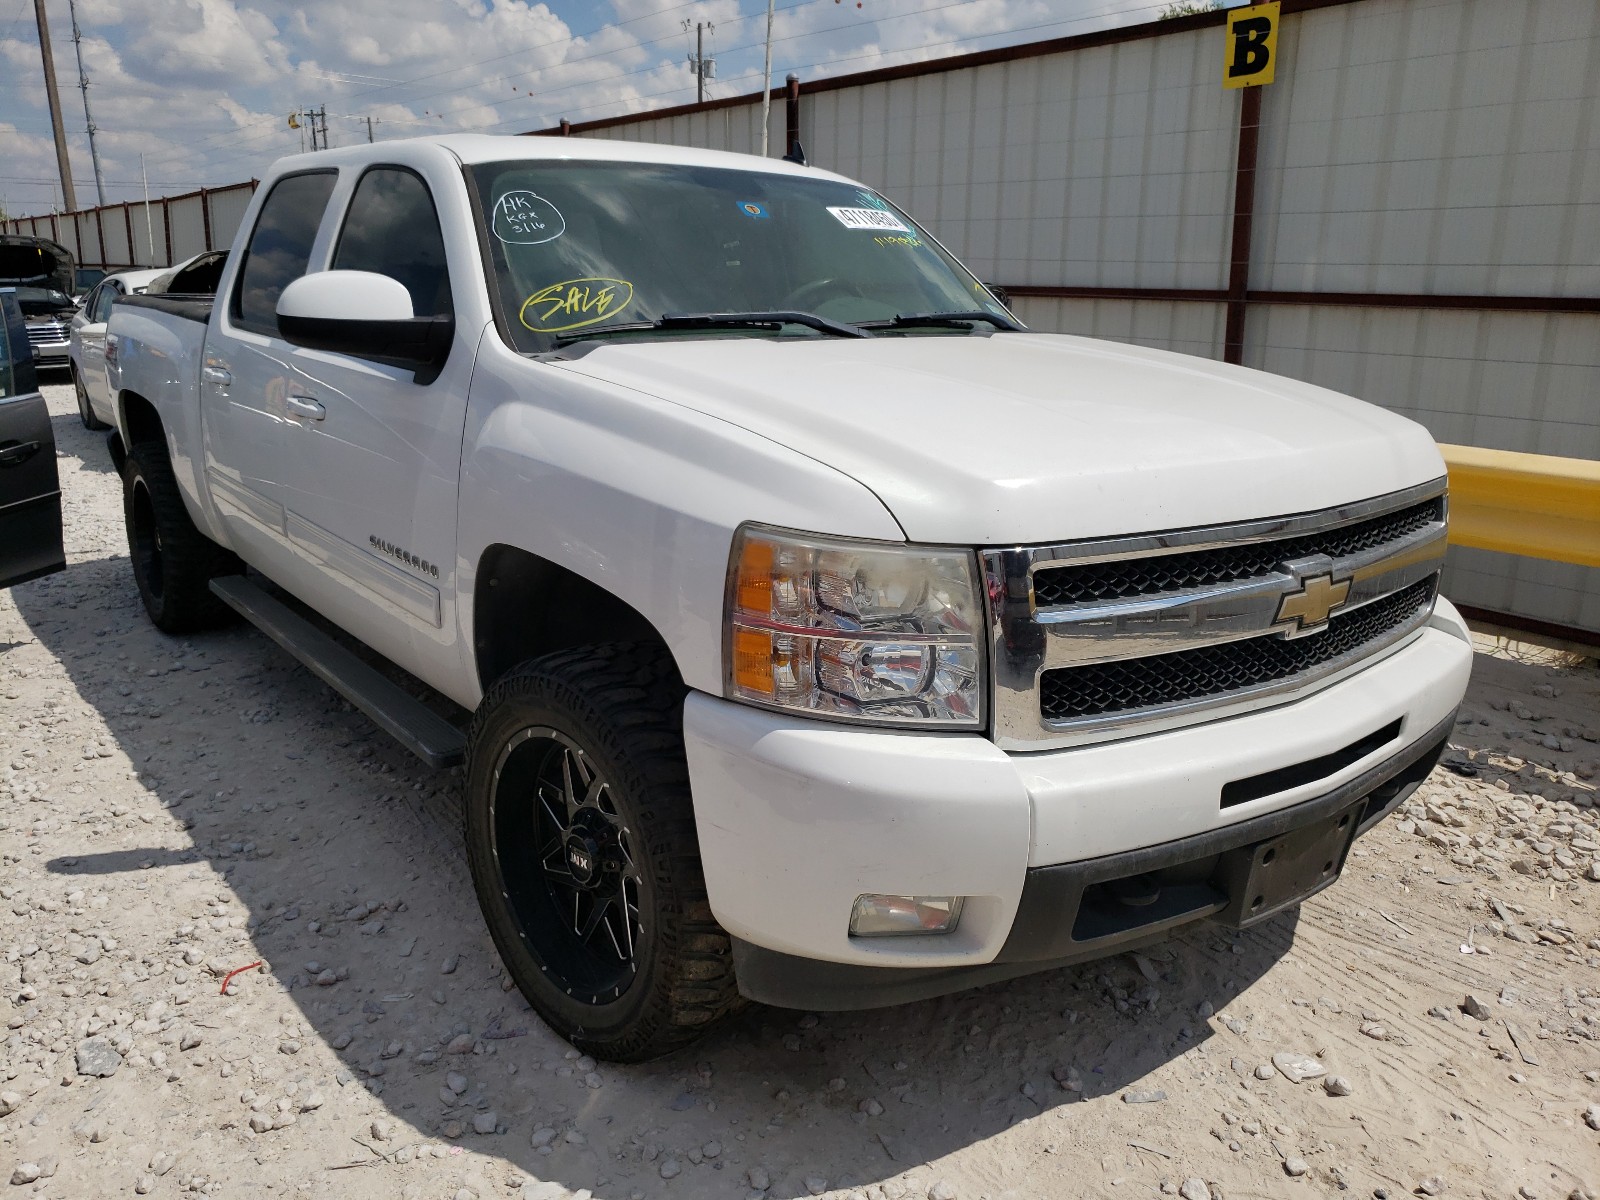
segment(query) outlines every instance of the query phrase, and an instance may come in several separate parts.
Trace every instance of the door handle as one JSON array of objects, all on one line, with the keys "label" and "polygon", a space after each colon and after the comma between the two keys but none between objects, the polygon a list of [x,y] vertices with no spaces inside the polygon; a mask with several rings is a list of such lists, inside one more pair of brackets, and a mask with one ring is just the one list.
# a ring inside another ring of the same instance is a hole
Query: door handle
[{"label": "door handle", "polygon": [[36,441],[12,444],[0,450],[0,468],[18,466],[30,459],[40,448],[40,443]]},{"label": "door handle", "polygon": [[201,371],[201,377],[204,382],[221,387],[225,387],[231,385],[233,381],[230,371],[224,368],[210,365],[204,365]]},{"label": "door handle", "polygon": [[286,405],[289,416],[314,421],[320,421],[325,419],[326,413],[325,407],[319,402],[309,397],[296,395],[288,395]]}]

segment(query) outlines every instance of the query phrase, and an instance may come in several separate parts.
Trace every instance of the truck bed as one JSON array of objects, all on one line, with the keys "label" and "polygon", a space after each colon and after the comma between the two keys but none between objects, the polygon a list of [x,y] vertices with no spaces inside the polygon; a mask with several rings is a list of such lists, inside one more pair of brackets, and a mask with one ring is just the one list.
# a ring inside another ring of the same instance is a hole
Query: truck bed
[{"label": "truck bed", "polygon": [[214,295],[201,294],[195,295],[163,294],[153,295],[137,294],[118,298],[115,305],[120,306],[152,309],[198,323],[209,324],[215,301]]}]

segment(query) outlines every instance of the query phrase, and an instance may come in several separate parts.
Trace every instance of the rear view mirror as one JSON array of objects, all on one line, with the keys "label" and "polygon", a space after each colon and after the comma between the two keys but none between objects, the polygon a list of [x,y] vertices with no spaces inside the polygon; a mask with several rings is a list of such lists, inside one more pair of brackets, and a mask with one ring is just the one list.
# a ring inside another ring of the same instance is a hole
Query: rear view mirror
[{"label": "rear view mirror", "polygon": [[333,270],[306,275],[291,282],[281,293],[276,310],[281,334],[290,344],[415,368],[417,383],[427,383],[438,377],[451,346],[454,324],[450,316],[415,317],[410,296],[404,285],[391,277],[370,272]]}]

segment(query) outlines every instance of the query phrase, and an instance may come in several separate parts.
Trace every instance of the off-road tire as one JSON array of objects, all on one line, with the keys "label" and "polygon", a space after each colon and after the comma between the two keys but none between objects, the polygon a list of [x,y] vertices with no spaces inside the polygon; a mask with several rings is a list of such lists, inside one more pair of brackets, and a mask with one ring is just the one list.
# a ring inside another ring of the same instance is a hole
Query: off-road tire
[{"label": "off-road tire", "polygon": [[243,573],[243,564],[235,555],[204,536],[195,526],[184,504],[165,444],[148,440],[131,446],[123,471],[125,523],[134,578],[146,610],[156,627],[169,634],[184,634],[226,625],[236,618],[232,610],[208,589],[214,577]]},{"label": "off-road tire", "polygon": [[[470,729],[464,805],[468,856],[480,905],[510,976],[534,1008],[563,1038],[600,1059],[637,1063],[665,1055],[691,1042],[742,1003],[735,986],[729,937],[712,916],[699,855],[682,735],[682,707],[686,690],[666,649],[646,644],[607,644],[564,651],[520,664],[494,683],[478,708]],[[560,983],[558,954],[541,955],[540,943],[551,947],[553,921],[525,929],[514,895],[528,896],[534,880],[552,896],[557,893],[537,867],[508,883],[496,845],[496,829],[504,831],[517,803],[536,804],[535,791],[509,784],[497,799],[497,771],[532,730],[553,731],[576,746],[606,780],[641,880],[640,930],[630,981],[617,997],[577,999]]]},{"label": "off-road tire", "polygon": [[71,372],[80,420],[84,427],[91,431],[104,431],[110,427],[95,415],[77,367],[73,364]]}]

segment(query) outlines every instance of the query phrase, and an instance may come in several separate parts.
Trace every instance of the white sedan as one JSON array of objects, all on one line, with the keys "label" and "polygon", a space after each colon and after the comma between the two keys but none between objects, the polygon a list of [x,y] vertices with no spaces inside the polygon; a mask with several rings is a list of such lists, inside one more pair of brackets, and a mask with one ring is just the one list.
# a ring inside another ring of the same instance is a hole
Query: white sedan
[{"label": "white sedan", "polygon": [[120,296],[140,293],[169,269],[158,268],[120,272],[107,276],[88,293],[70,323],[68,356],[81,420],[91,430],[106,429],[111,415],[104,366],[104,350],[106,323],[113,303]]}]

